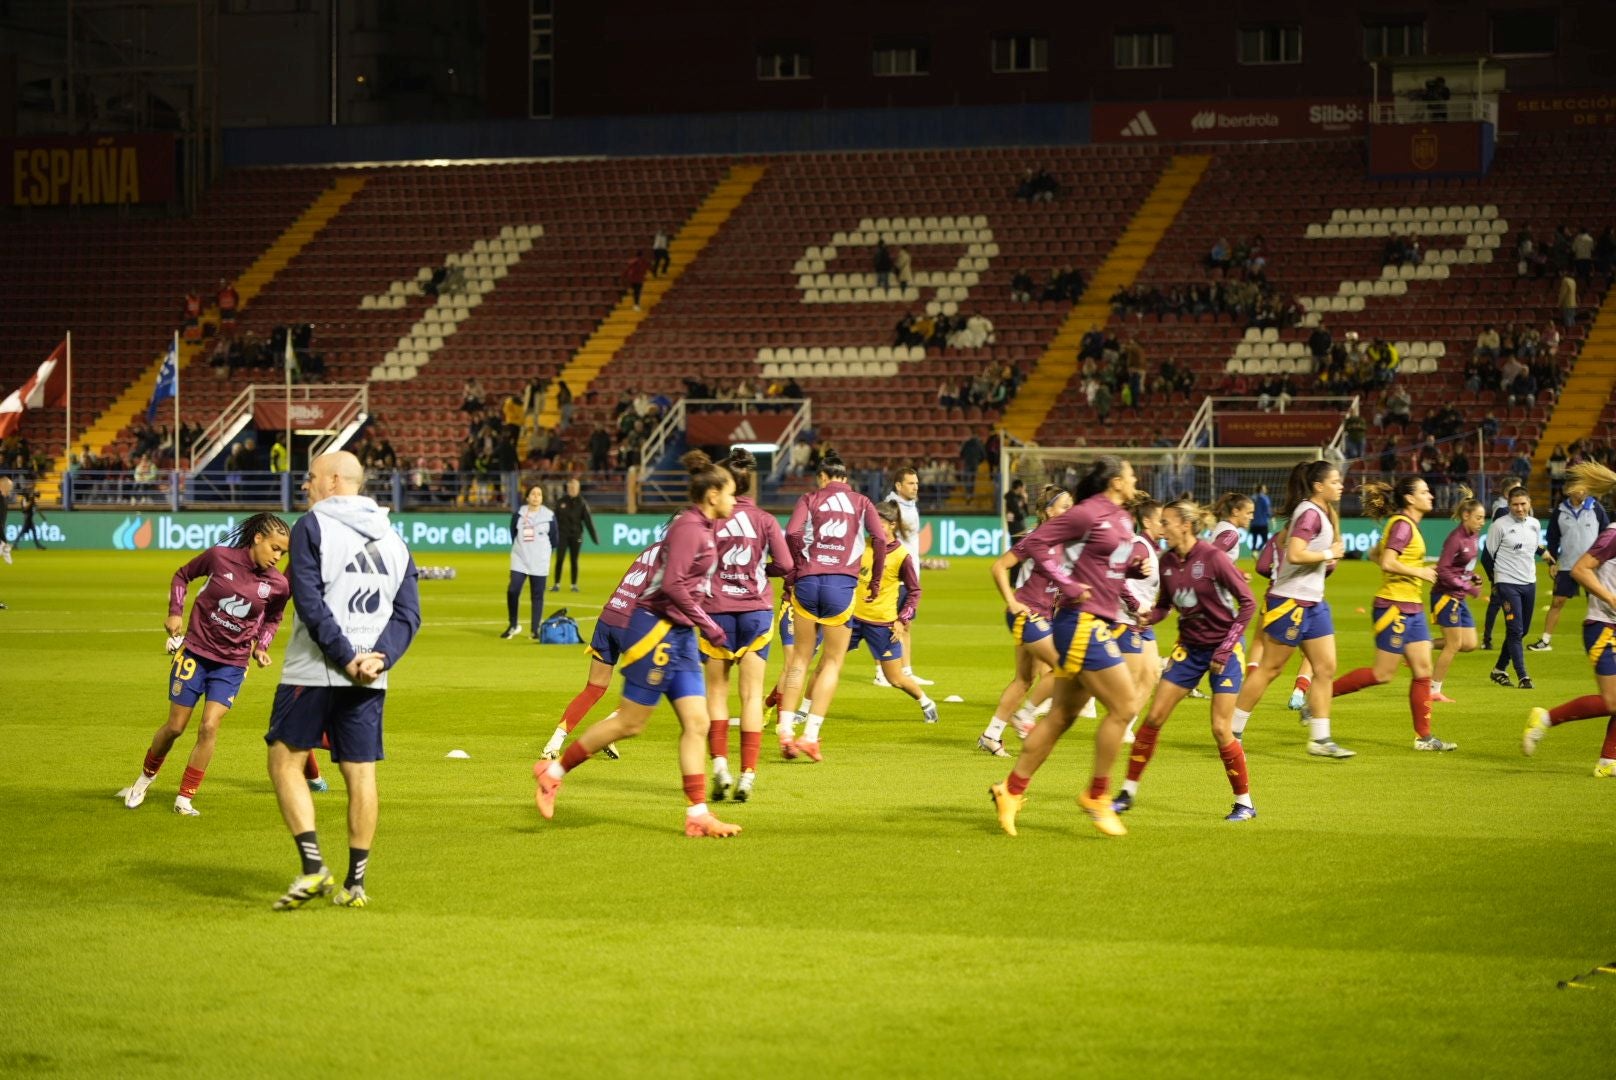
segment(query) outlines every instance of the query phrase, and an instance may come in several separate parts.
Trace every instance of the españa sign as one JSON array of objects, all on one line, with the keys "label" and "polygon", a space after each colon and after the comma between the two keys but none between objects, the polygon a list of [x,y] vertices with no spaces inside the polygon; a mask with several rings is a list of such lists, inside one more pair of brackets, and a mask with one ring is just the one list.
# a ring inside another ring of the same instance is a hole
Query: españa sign
[{"label": "espa\u00f1a sign", "polygon": [[0,144],[11,171],[11,206],[36,207],[165,203],[174,197],[175,141],[170,134],[125,134],[78,137],[25,137],[0,140]]}]

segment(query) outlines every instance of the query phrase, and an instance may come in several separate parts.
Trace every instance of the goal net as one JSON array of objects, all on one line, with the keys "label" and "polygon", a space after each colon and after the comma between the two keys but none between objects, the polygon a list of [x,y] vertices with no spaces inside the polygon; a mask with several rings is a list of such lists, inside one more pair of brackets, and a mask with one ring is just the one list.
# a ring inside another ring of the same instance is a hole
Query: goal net
[{"label": "goal net", "polygon": [[1223,493],[1233,491],[1252,494],[1264,485],[1277,504],[1283,495],[1288,474],[1298,462],[1317,460],[1321,455],[1318,447],[1267,448],[1218,448],[1048,447],[1021,445],[1001,449],[1000,482],[1001,497],[1017,478],[1024,482],[1029,500],[1035,499],[1044,484],[1053,483],[1071,491],[1089,464],[1100,454],[1113,454],[1133,464],[1139,491],[1163,503],[1187,494],[1208,507]]}]

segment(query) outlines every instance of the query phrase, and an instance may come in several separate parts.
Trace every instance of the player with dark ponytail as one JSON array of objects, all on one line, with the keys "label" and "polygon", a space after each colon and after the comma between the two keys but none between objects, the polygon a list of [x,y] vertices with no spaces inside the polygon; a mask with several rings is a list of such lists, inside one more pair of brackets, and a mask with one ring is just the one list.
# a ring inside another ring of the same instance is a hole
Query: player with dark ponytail
[{"label": "player with dark ponytail", "polygon": [[1459,522],[1445,540],[1436,566],[1437,578],[1432,590],[1432,620],[1443,629],[1443,648],[1433,664],[1431,701],[1435,703],[1455,703],[1442,692],[1444,679],[1457,653],[1474,651],[1477,646],[1476,624],[1465,600],[1480,594],[1480,578],[1473,572],[1478,555],[1477,537],[1486,519],[1486,510],[1483,503],[1473,497],[1470,489],[1460,486],[1460,498],[1451,515]]},{"label": "player with dark ponytail", "polygon": [[685,836],[724,838],[737,834],[741,827],[719,821],[706,804],[706,758],[709,721],[701,661],[695,641],[697,632],[714,646],[726,644],[725,632],[701,606],[712,596],[711,580],[717,565],[715,521],[731,516],[736,499],[734,475],[700,451],[690,451],[680,460],[690,474],[690,505],[672,519],[655,558],[650,581],[638,599],[623,639],[628,643],[622,654],[623,692],[617,711],[585,728],[555,761],[540,761],[535,765],[536,803],[542,818],[553,818],[556,797],[565,775],[614,742],[639,735],[662,697],[668,697],[681,724],[678,754],[686,801]]},{"label": "player with dark ponytail", "polygon": [[[187,727],[199,699],[206,698],[201,725],[174,804],[175,814],[199,816],[192,802],[210,763],[221,721],[233,705],[251,658],[262,668],[272,663],[268,649],[277,632],[290,594],[290,584],[277,567],[288,551],[291,527],[274,514],[260,513],[246,518],[226,540],[186,563],[172,577],[165,629],[172,658],[169,680],[170,717],[155,733],[136,781],[118,792],[127,808],[139,807],[168,753]],[[193,603],[188,625],[182,618],[188,585],[199,577],[207,580]]]}]

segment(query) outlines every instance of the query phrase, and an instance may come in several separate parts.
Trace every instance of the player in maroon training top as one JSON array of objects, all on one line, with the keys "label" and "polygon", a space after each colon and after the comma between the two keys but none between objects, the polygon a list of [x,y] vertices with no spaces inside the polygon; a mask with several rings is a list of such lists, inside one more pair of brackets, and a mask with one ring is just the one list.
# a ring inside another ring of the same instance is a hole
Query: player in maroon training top
[{"label": "player in maroon training top", "polygon": [[565,750],[559,760],[535,765],[536,804],[543,818],[553,817],[556,797],[565,776],[610,742],[639,735],[661,698],[668,697],[680,722],[679,761],[687,807],[685,817],[685,836],[724,838],[740,833],[740,827],[720,821],[710,811],[705,800],[705,764],[709,723],[701,663],[695,640],[698,633],[712,645],[724,644],[727,636],[701,605],[712,595],[712,581],[717,565],[714,521],[733,515],[736,483],[731,473],[700,451],[691,451],[681,459],[689,473],[691,505],[674,517],[665,535],[660,559],[636,605],[624,636],[622,697],[615,712],[585,729]]},{"label": "player in maroon training top", "polygon": [[1176,609],[1179,615],[1178,639],[1144,722],[1137,731],[1123,788],[1113,805],[1118,813],[1132,809],[1140,780],[1155,751],[1161,727],[1181,701],[1204,678],[1210,676],[1212,734],[1235,797],[1234,808],[1224,819],[1238,823],[1257,816],[1250,797],[1246,761],[1242,744],[1232,730],[1233,710],[1242,681],[1241,640],[1256,608],[1244,575],[1220,547],[1196,535],[1215,516],[1182,499],[1163,508],[1162,523],[1169,548],[1159,561],[1161,582],[1153,610],[1142,614],[1143,622],[1156,623]]},{"label": "player in maroon training top", "polygon": [[1442,628],[1443,646],[1433,665],[1430,699],[1432,703],[1456,703],[1442,691],[1444,679],[1457,653],[1474,651],[1478,643],[1475,621],[1465,601],[1480,594],[1481,578],[1473,571],[1478,555],[1478,536],[1487,519],[1485,505],[1461,485],[1460,498],[1451,515],[1459,522],[1445,540],[1436,564],[1437,578],[1431,593],[1432,623]]},{"label": "player in maroon training top", "polygon": [[[173,577],[165,626],[173,655],[169,686],[170,708],[168,721],[156,731],[136,782],[118,793],[128,808],[138,807],[171,748],[187,727],[198,700],[206,698],[201,725],[174,806],[175,812],[190,817],[200,813],[191,805],[214,751],[218,728],[225,714],[233,705],[250,658],[265,668],[272,662],[268,649],[277,632],[290,594],[290,584],[277,568],[289,549],[290,531],[285,521],[268,513],[246,518],[227,543],[212,547],[181,567]],[[192,606],[188,626],[181,619],[189,583],[199,577],[207,580]]]},{"label": "player in maroon training top", "polygon": [[[602,610],[587,649],[590,656],[590,666],[585,688],[565,706],[562,718],[543,750],[541,760],[548,761],[558,758],[566,738],[601,697],[609,686],[612,674],[625,645],[623,638],[640,595],[652,579],[663,552],[663,541],[659,539],[640,553],[620,580]],[[617,760],[621,755],[613,742],[602,749],[608,759]]]}]

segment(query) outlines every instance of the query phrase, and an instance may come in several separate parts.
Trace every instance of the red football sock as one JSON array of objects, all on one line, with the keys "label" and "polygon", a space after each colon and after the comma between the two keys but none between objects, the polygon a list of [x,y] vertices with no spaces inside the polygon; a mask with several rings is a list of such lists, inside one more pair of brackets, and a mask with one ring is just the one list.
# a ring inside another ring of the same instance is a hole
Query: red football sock
[{"label": "red football sock", "polygon": [[1336,679],[1333,684],[1332,693],[1334,697],[1340,697],[1377,684],[1372,668],[1363,667],[1352,671]]},{"label": "red football sock", "polygon": [[1412,679],[1409,692],[1409,700],[1414,728],[1418,737],[1425,738],[1430,735],[1431,705],[1430,699],[1431,687],[1431,679],[1426,677]]},{"label": "red football sock", "polygon": [[728,758],[729,736],[729,724],[727,717],[710,723],[708,737],[710,756],[714,758],[723,757]]},{"label": "red football sock", "polygon": [[145,756],[142,768],[143,774],[148,778],[153,777],[157,774],[166,758],[166,755],[154,755],[149,749]]},{"label": "red football sock", "polygon": [[1610,710],[1605,707],[1602,696],[1597,695],[1587,695],[1564,703],[1548,711],[1550,725],[1557,725],[1572,721],[1610,715]]},{"label": "red football sock", "polygon": [[188,798],[194,797],[204,777],[204,770],[199,770],[188,766],[184,772],[179,790],[179,795]]},{"label": "red football sock", "polygon": [[1312,677],[1299,675],[1295,680],[1294,685],[1294,689],[1301,691],[1304,695],[1309,691],[1312,684]]},{"label": "red football sock", "polygon": [[562,722],[567,732],[571,733],[594,705],[604,695],[606,688],[586,683],[585,688],[569,702],[563,713]]},{"label": "red football sock", "polygon": [[321,775],[320,769],[314,752],[311,751],[306,755],[304,767],[304,773],[306,780],[316,780],[320,779]]},{"label": "red football sock", "polygon": [[1154,754],[1161,729],[1147,724],[1140,726],[1136,733],[1135,740],[1128,761],[1127,780],[1137,782]]},{"label": "red football sock", "polygon": [[742,770],[755,772],[759,761],[763,734],[759,732],[752,732],[742,731],[740,737]]},{"label": "red football sock", "polygon": [[1245,753],[1241,741],[1231,740],[1228,744],[1219,748],[1219,755],[1235,796],[1249,794],[1249,778]]},{"label": "red football sock", "polygon": [[582,747],[580,742],[575,741],[566,748],[562,755],[560,762],[564,772],[569,772],[583,763],[592,755]]},{"label": "red football sock", "polygon": [[703,802],[705,798],[705,774],[687,774],[682,777],[684,793],[688,803],[693,806]]},{"label": "red football sock", "polygon": [[1097,776],[1092,778],[1087,793],[1091,800],[1103,799],[1107,795],[1109,787],[1109,776]]},{"label": "red football sock", "polygon": [[765,709],[776,708],[780,705],[781,696],[778,687],[771,690],[764,702]]},{"label": "red football sock", "polygon": [[1009,794],[1018,796],[1024,794],[1030,783],[1030,777],[1024,778],[1012,771],[1007,778],[1006,784]]},{"label": "red football sock", "polygon": [[331,750],[331,746],[328,733],[322,732],[320,748],[329,751]]},{"label": "red football sock", "polygon": [[1616,759],[1616,716],[1613,716],[1608,724],[1601,752],[1601,757],[1607,759]]}]

